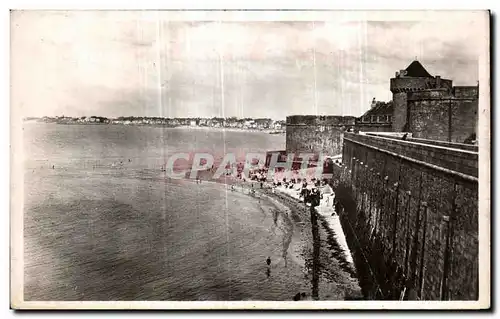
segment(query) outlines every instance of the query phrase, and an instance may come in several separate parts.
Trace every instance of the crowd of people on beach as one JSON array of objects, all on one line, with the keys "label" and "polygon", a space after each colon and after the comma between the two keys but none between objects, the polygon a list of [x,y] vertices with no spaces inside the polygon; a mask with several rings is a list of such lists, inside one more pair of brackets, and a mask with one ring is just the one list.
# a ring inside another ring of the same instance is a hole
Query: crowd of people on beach
[{"label": "crowd of people on beach", "polygon": [[[255,168],[248,171],[248,175],[246,175],[239,165],[237,168],[236,180],[244,185],[248,185],[250,195],[256,195],[256,189],[270,189],[273,195],[278,191],[282,193],[293,193],[298,195],[298,200],[309,206],[315,207],[320,206],[327,206],[333,208],[334,212],[333,215],[340,210],[340,204],[335,196],[335,183],[327,179],[319,179],[313,176],[305,177],[299,177],[298,171],[292,171],[292,178],[288,178],[284,175],[274,174],[268,175],[268,171],[266,167]],[[235,192],[235,186],[231,184],[230,190]]]},{"label": "crowd of people on beach", "polygon": [[312,207],[318,207],[323,201],[323,205],[333,207],[338,212],[338,202],[335,197],[334,189],[327,179],[320,180],[313,177],[309,180],[306,179],[296,178],[276,180],[272,183],[273,191],[274,192],[274,188],[280,187],[283,189],[296,192],[299,196],[297,197],[305,204]]}]

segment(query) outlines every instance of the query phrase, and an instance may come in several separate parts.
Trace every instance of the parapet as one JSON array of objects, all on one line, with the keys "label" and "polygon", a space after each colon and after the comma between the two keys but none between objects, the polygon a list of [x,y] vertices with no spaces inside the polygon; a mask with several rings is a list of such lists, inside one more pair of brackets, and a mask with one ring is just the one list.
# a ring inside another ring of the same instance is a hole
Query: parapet
[{"label": "parapet", "polygon": [[408,101],[427,100],[439,100],[444,99],[448,100],[450,99],[473,100],[478,98],[478,86],[456,86],[451,90],[442,88],[438,89],[430,89],[412,92],[409,92],[407,97]]},{"label": "parapet", "polygon": [[399,77],[390,79],[390,89],[392,93],[413,92],[430,89],[445,89],[452,90],[452,80],[442,79],[438,76],[439,77]]},{"label": "parapet", "polygon": [[417,100],[436,100],[447,99],[452,98],[451,92],[449,90],[445,89],[427,89],[429,90],[425,90],[414,92],[410,92],[408,95],[408,101]]},{"label": "parapet", "polygon": [[453,89],[453,93],[454,97],[458,98],[462,98],[477,99],[479,95],[479,87],[477,86],[454,86]]}]

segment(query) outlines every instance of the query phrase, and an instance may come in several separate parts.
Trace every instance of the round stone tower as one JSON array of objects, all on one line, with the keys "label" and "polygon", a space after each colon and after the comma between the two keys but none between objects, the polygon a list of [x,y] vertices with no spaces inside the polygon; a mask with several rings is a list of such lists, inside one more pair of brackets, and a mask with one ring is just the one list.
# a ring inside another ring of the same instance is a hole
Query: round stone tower
[{"label": "round stone tower", "polygon": [[404,70],[395,73],[395,77],[390,80],[390,89],[393,94],[393,98],[394,108],[392,120],[392,130],[395,132],[400,132],[404,130],[408,119],[408,111],[407,96],[409,92],[417,92],[432,89],[446,88],[450,90],[452,89],[452,80],[441,79],[439,76],[433,76],[429,74],[421,64],[421,63],[415,60]]}]

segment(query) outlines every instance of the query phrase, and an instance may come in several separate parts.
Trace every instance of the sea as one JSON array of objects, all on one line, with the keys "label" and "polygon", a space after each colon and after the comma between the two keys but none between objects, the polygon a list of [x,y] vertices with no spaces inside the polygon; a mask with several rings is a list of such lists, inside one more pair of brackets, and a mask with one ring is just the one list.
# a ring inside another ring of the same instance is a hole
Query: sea
[{"label": "sea", "polygon": [[24,157],[24,300],[29,301],[70,301],[163,300],[182,301],[291,300],[297,292],[311,292],[311,283],[304,265],[294,259],[289,249],[293,224],[272,202],[257,199],[245,193],[230,191],[225,184],[167,179],[162,169],[170,155],[180,152],[191,153],[205,151],[220,159],[225,153],[234,152],[239,160],[248,152],[261,152],[285,149],[285,136],[259,132],[231,131],[115,125],[67,125],[40,123],[26,123],[23,128]]}]

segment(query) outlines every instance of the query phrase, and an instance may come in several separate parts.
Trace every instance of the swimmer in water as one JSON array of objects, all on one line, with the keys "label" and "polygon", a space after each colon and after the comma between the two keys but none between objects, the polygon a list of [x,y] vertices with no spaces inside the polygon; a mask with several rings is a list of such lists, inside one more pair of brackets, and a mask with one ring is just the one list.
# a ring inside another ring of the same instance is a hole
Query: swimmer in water
[{"label": "swimmer in water", "polygon": [[270,266],[271,264],[271,260],[269,256],[266,261],[267,265]]}]

